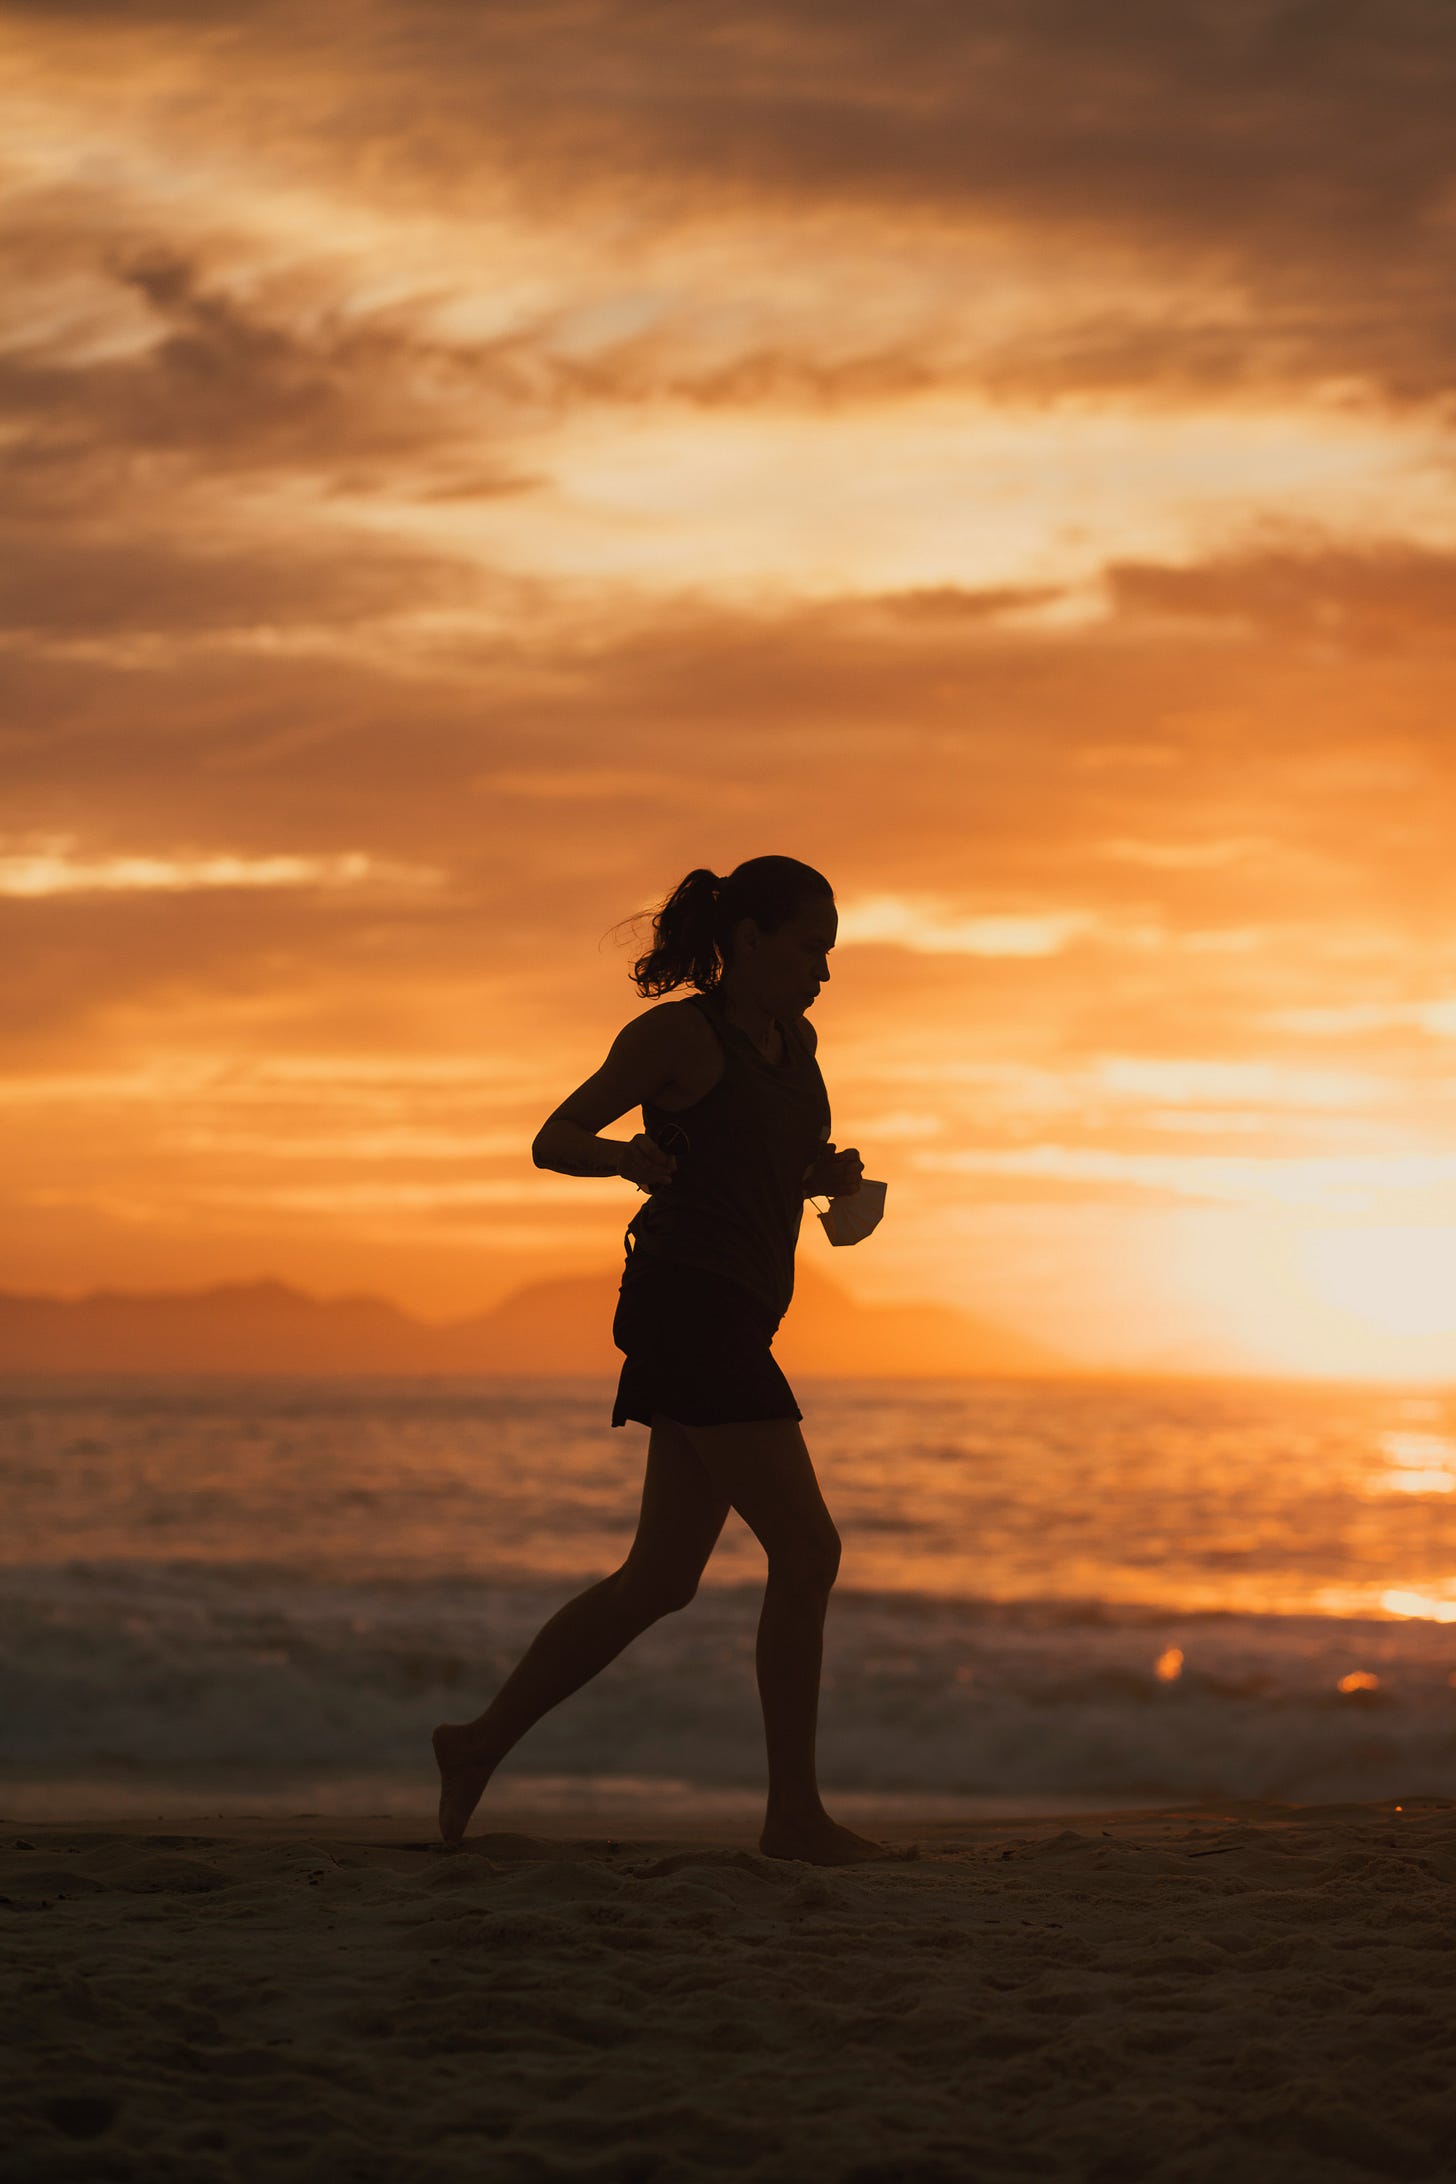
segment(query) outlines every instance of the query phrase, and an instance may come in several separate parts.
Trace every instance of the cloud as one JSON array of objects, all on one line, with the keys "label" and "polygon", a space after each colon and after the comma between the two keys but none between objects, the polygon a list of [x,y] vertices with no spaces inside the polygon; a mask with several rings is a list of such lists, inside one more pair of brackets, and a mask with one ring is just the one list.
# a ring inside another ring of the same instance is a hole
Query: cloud
[{"label": "cloud", "polygon": [[1456,1039],[1456,995],[1397,1002],[1376,1001],[1287,1009],[1270,1013],[1270,1028],[1316,1037],[1357,1037],[1374,1032],[1386,1033],[1410,1024],[1435,1038]]},{"label": "cloud", "polygon": [[122,517],[61,527],[0,521],[0,631],[47,641],[110,637],[138,642],[158,634],[173,639],[265,630],[313,630],[335,650],[358,625],[414,616],[444,607],[485,606],[492,587],[481,571],[426,550],[399,548],[339,526],[333,534],[292,533],[278,520],[271,536],[248,536],[243,524],[221,536],[192,511],[175,511],[170,526],[158,529],[159,509],[144,504],[129,525]]},{"label": "cloud", "polygon": [[1413,1212],[1423,1205],[1448,1217],[1456,1210],[1456,1152],[1423,1152],[1266,1158],[1178,1153],[1133,1152],[1044,1144],[1013,1150],[946,1151],[911,1155],[918,1170],[935,1174],[1053,1180],[1157,1196],[1165,1202],[1179,1199],[1259,1206],[1305,1207],[1331,1215],[1352,1215],[1405,1201]]},{"label": "cloud", "polygon": [[1365,1110],[1380,1104],[1384,1088],[1377,1074],[1314,1070],[1266,1061],[1219,1061],[1116,1056],[1099,1059],[1092,1074],[1095,1087],[1134,1098],[1244,1105],[1308,1107]]},{"label": "cloud", "polygon": [[[442,220],[483,234],[482,265],[498,259],[501,223],[536,237],[545,286],[530,287],[495,366],[549,401],[685,399],[707,405],[875,403],[949,383],[1024,401],[1155,392],[1232,403],[1280,388],[1408,405],[1451,395],[1456,308],[1449,281],[1449,115],[1456,90],[1456,41],[1442,0],[1172,8],[1137,0],[1089,11],[1075,0],[986,0],[970,11],[914,0],[896,8],[757,0],[671,12],[648,0],[582,6],[575,0],[362,0],[318,20],[306,42],[282,11],[261,7],[227,17],[225,68],[215,19],[191,9],[32,9],[26,57],[35,94],[127,148],[119,167],[140,204],[160,205],[159,161],[216,176],[215,194],[235,203],[238,170],[216,160],[223,145],[257,168],[256,215],[280,225],[297,260],[300,224],[332,198],[342,229],[392,221],[397,249],[425,248],[419,285],[438,294],[441,266],[429,257]],[[336,327],[307,350],[215,292],[151,277],[156,306],[174,321],[164,368],[199,413],[228,399],[203,383],[219,357],[251,384],[275,446],[344,407],[367,445],[414,429],[411,374],[396,368],[405,326]],[[651,301],[644,325],[597,333],[549,293],[552,262],[583,266],[620,268],[627,298]],[[366,399],[371,361],[406,398],[396,424]],[[455,249],[445,286],[462,283],[469,257]]]},{"label": "cloud", "polygon": [[330,856],[94,857],[76,856],[74,843],[65,838],[6,853],[0,837],[0,897],[39,898],[70,894],[151,893],[189,893],[210,889],[323,889],[436,885],[442,876],[427,867],[396,866],[355,850]]},{"label": "cloud", "polygon": [[891,896],[853,897],[841,905],[839,940],[845,946],[890,942],[916,953],[1003,957],[1037,957],[1058,954],[1068,943],[1098,925],[1095,915],[1085,911],[1045,911],[1040,914],[958,917],[939,901]]},{"label": "cloud", "polygon": [[[29,250],[23,225],[9,235],[9,264],[31,296],[38,331],[0,355],[0,418],[8,428],[3,468],[12,509],[86,517],[98,502],[128,505],[177,489],[203,467],[214,485],[240,473],[302,474],[333,490],[378,485],[410,461],[423,491],[482,498],[528,491],[534,481],[482,443],[481,402],[491,394],[489,357],[428,342],[397,310],[351,311],[347,289],[320,268],[311,284],[288,283],[274,307],[244,298],[174,249],[104,236],[88,247],[83,229],[65,231],[66,282],[86,298],[81,325],[76,304],[54,324],[46,303],[55,263]],[[232,279],[257,284],[245,260]]]},{"label": "cloud", "polygon": [[[1339,1068],[1372,1072],[1402,1101],[1412,1144],[1439,1130],[1434,999],[1451,990],[1447,937],[1456,902],[1440,793],[1449,670],[1438,655],[1360,657],[1361,692],[1344,655],[1291,659],[1275,637],[1133,617],[1051,636],[976,614],[907,617],[870,599],[754,613],[699,602],[524,623],[509,646],[477,643],[396,681],[350,658],[189,653],[100,678],[82,659],[10,662],[23,698],[5,712],[45,728],[7,749],[8,815],[29,833],[69,836],[72,870],[337,872],[347,857],[441,873],[432,890],[380,884],[75,891],[0,900],[0,1062],[26,1076],[98,1076],[95,1102],[72,1101],[80,1135],[120,1107],[106,1086],[164,1060],[203,1071],[161,1102],[173,1128],[236,1130],[238,1107],[285,1144],[341,1129],[516,1127],[526,1145],[544,1113],[600,1061],[620,1024],[641,1011],[613,925],[702,862],[721,870],[766,848],[787,848],[829,874],[841,899],[842,943],[818,1018],[842,1120],[906,1101],[880,1074],[912,1038],[917,1110],[932,1089],[945,1143],[1014,1152],[1052,1111],[1060,1132],[1105,1116],[1104,1148],[1169,1147],[1168,1111],[1226,1098],[1231,1143],[1261,1157],[1282,1117],[1308,1143],[1319,1105],[1262,1097],[1257,1068],[1309,1054],[1301,1008],[1412,1005],[1354,1032]],[[954,1190],[1008,1202],[1147,1204],[1136,1178],[1034,1169],[961,1176]],[[1109,838],[1173,846],[1262,839],[1270,848],[1237,861],[1126,862],[1101,853]],[[31,1172],[63,1181],[53,1101],[12,1142]],[[181,1156],[141,1132],[122,1166],[159,1177]],[[1078,753],[1148,745],[1161,762],[1079,766]],[[251,1163],[239,1151],[226,1179],[246,1199]],[[1099,1076],[1106,1055],[1127,1056],[1133,1078]],[[972,1065],[1005,1078],[936,1076]]]},{"label": "cloud", "polygon": [[1223,867],[1276,848],[1277,844],[1269,837],[1249,836],[1198,841],[1162,842],[1113,838],[1091,845],[1096,854],[1120,861],[1159,870],[1172,870]]},{"label": "cloud", "polygon": [[1456,592],[1456,553],[1395,539],[1355,543],[1327,540],[1301,546],[1249,548],[1219,555],[1187,567],[1113,561],[1104,576],[1116,611],[1223,625],[1281,639],[1358,652],[1433,648],[1448,652],[1456,639],[1450,607]]},{"label": "cloud", "polygon": [[[619,875],[625,899],[596,922],[598,932],[643,892],[638,874],[662,862],[664,889],[718,842],[717,860],[755,853],[768,794],[814,841],[809,858],[866,899],[947,897],[943,923],[1092,915],[1125,936],[1139,925],[1204,936],[1212,975],[1229,934],[1376,910],[1382,893],[1434,931],[1455,899],[1438,811],[1450,753],[1440,725],[1451,697],[1448,656],[1421,643],[1388,653],[1285,646],[1284,628],[1148,614],[1141,605],[1079,629],[1017,628],[968,598],[965,612],[909,616],[872,598],[746,609],[699,600],[536,599],[494,631],[370,648],[367,606],[429,605],[431,581],[404,556],[397,575],[363,562],[326,652],[222,649],[206,618],[250,603],[204,581],[190,602],[179,563],[177,603],[201,624],[188,645],[98,667],[84,652],[0,657],[10,831],[73,838],[76,857],[334,857],[352,854],[446,871],[457,905],[519,902],[545,831],[567,874]],[[1312,560],[1305,581],[1338,589],[1348,574],[1339,553],[1327,578]],[[574,887],[563,918],[578,917],[596,879]],[[1000,949],[1011,927],[969,926]],[[116,605],[97,626],[124,630],[128,615]],[[324,614],[303,587],[294,610]]]},{"label": "cloud", "polygon": [[1001,620],[1051,605],[1067,596],[1058,586],[1038,585],[970,587],[945,585],[913,588],[863,599],[863,612],[873,608],[910,623],[935,624]]}]

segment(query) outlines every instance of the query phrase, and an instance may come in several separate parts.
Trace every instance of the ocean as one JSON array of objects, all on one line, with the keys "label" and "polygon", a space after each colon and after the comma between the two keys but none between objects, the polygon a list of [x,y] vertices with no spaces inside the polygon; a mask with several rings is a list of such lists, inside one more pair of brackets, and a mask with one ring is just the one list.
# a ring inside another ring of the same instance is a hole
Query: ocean
[{"label": "ocean", "polygon": [[[870,1799],[918,1813],[1093,1809],[1199,1798],[1322,1802],[1456,1793],[1456,1389],[1210,1381],[836,1381],[798,1381],[806,1438],[845,1552],[826,1625],[817,1761],[826,1802]],[[614,1383],[603,1380],[71,1380],[1,1381],[0,1812],[11,1818],[176,1811],[423,1813],[434,1804],[429,1729],[480,1711],[548,1615],[623,1559],[634,1532],[648,1434],[607,1425]],[[762,1802],[764,1744],[752,1667],[763,1550],[734,1513],[690,1607],[665,1618],[516,1746],[487,1793],[498,1809],[749,1812]]]}]

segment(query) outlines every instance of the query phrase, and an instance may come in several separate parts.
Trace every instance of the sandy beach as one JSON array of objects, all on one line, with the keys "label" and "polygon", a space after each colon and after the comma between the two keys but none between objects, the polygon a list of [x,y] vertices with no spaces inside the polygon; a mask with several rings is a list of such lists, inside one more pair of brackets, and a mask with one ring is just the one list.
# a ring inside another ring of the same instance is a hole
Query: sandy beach
[{"label": "sandy beach", "polygon": [[881,2184],[988,2178],[1226,2180],[1449,2176],[1456,2172],[1456,1803],[1432,1798],[1360,1806],[1247,1804],[894,1826],[905,1861],[827,1871],[761,1857],[749,1828],[674,1820],[670,1837],[490,1828],[443,1854],[417,1821],[321,1817],[0,1824],[7,2018],[15,2030],[2,2120],[8,2175],[30,2179],[503,2179],[687,2180],[718,2175]]}]

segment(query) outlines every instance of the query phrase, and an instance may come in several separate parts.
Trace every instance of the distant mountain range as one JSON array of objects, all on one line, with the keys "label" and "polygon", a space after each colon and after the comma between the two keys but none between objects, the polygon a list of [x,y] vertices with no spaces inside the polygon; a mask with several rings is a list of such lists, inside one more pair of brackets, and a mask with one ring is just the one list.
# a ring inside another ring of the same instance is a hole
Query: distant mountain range
[{"label": "distant mountain range", "polygon": [[[610,1340],[619,1273],[545,1279],[522,1286],[487,1313],[442,1326],[423,1323],[384,1299],[366,1295],[319,1299],[275,1280],[228,1284],[195,1292],[97,1292],[75,1300],[0,1292],[0,1372],[276,1373],[316,1375],[465,1373],[615,1376],[622,1359]],[[828,1277],[800,1267],[792,1305],[775,1340],[775,1354],[788,1374],[887,1377],[1058,1375],[1086,1371],[1029,1338],[938,1303],[861,1306]]]}]

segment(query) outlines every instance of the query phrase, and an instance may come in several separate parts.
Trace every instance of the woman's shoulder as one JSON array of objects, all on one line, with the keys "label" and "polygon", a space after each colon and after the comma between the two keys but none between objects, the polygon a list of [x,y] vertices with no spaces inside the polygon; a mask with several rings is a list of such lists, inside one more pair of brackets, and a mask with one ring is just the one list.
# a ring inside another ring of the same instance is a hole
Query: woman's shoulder
[{"label": "woman's shoulder", "polygon": [[664,1000],[636,1021],[651,1041],[654,1059],[661,1076],[653,1103],[670,1109],[695,1103],[711,1090],[725,1070],[722,1045],[707,1016],[690,998]]},{"label": "woman's shoulder", "polygon": [[692,1058],[715,1053],[719,1044],[701,1008],[695,1005],[701,996],[691,995],[661,1001],[636,1021],[649,1026],[658,1050],[674,1058]]}]

